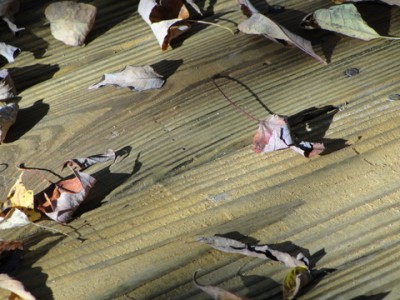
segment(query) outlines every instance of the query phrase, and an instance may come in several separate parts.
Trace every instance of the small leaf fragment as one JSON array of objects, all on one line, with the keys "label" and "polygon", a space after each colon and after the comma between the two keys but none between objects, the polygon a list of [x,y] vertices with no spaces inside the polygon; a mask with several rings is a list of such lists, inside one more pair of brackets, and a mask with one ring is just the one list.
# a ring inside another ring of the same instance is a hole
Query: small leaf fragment
[{"label": "small leaf fragment", "polygon": [[312,277],[308,267],[298,266],[295,267],[289,271],[289,273],[285,276],[283,284],[283,299],[294,299],[301,289],[302,288],[308,284],[312,279]]},{"label": "small leaf fragment", "polygon": [[355,5],[351,4],[345,4],[333,6],[327,9],[320,9],[309,14],[302,20],[301,25],[307,29],[312,29],[319,28],[343,34],[355,38],[361,39],[367,41],[378,38],[393,39],[400,39],[400,37],[394,37],[382,36],[367,24],[362,18]]},{"label": "small leaf fragment", "polygon": [[210,285],[202,285],[197,282],[196,278],[197,272],[195,272],[193,276],[193,279],[195,286],[201,290],[209,295],[212,299],[219,300],[243,300],[248,299],[240,296],[225,290],[219,287],[214,286]]},{"label": "small leaf fragment", "polygon": [[31,223],[27,215],[20,210],[20,209],[13,208],[5,215],[0,213],[0,230],[10,229],[12,228],[21,227]]},{"label": "small leaf fragment", "polygon": [[262,35],[267,38],[277,43],[280,43],[286,46],[294,46],[298,48],[317,60],[323,64],[327,64],[325,60],[315,53],[312,47],[311,42],[293,33],[281,25],[275,22],[269,18],[257,12],[257,10],[247,1],[240,0],[239,2],[241,5],[242,10],[246,15],[250,15],[249,19],[245,20],[238,25],[238,29],[242,32],[248,34],[253,34]]},{"label": "small leaf fragment", "polygon": [[45,13],[46,17],[49,21],[52,34],[56,39],[61,41],[70,46],[79,46],[83,44],[87,36],[91,30],[95,21],[97,10],[95,6],[88,4],[71,1],[62,1],[60,2],[55,2],[46,7]]},{"label": "small leaf fragment", "polygon": [[6,274],[0,274],[0,290],[6,290],[10,292],[12,292],[11,293],[8,298],[9,299],[33,300],[37,299],[30,293],[31,292],[26,291],[23,285],[20,281],[13,279],[9,276]]},{"label": "small leaf fragment", "polygon": [[74,169],[78,169],[83,170],[97,163],[100,163],[112,160],[115,160],[116,156],[115,152],[112,149],[108,149],[104,154],[100,154],[94,155],[84,158],[77,158],[69,160],[63,164],[63,169],[68,166]]},{"label": "small leaf fragment", "polygon": [[14,35],[19,31],[26,29],[24,28],[18,28],[14,22],[14,14],[15,14],[19,11],[20,5],[19,0],[2,0],[0,3],[0,16],[7,24],[9,28],[14,34]]},{"label": "small leaf fragment", "polygon": [[132,66],[126,66],[122,71],[115,73],[108,74],[104,74],[104,75],[101,81],[89,87],[89,89],[95,89],[107,85],[112,85],[124,88],[129,88],[132,90],[142,91],[150,89],[158,89],[162,87],[165,81],[162,76],[155,72],[153,68],[149,66],[134,67]]},{"label": "small leaf fragment", "polygon": [[0,70],[0,101],[7,100],[12,98],[16,96],[16,90],[11,77],[9,73],[8,69],[4,69]]},{"label": "small leaf fragment", "polygon": [[4,56],[7,60],[10,63],[14,62],[15,56],[21,52],[22,51],[18,48],[11,45],[6,44],[2,42],[0,42],[0,55]]}]

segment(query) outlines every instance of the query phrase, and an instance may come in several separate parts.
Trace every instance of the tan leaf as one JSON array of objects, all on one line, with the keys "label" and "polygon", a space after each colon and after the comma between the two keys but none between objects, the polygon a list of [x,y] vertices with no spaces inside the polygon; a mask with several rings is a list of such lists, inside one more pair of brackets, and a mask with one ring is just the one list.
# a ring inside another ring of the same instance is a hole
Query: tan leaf
[{"label": "tan leaf", "polygon": [[0,42],[0,55],[4,56],[7,60],[9,63],[14,62],[15,56],[22,51],[18,48],[4,43]]},{"label": "tan leaf", "polygon": [[5,104],[1,102],[0,103],[0,144],[3,142],[7,134],[10,127],[15,123],[18,111],[18,105],[15,103],[11,103]]},{"label": "tan leaf", "polygon": [[243,300],[248,299],[240,296],[225,290],[219,287],[214,286],[210,285],[202,285],[197,282],[196,278],[197,272],[195,272],[193,276],[193,280],[196,287],[200,289],[204,292],[208,294],[212,299],[219,300]]},{"label": "tan leaf", "polygon": [[101,81],[89,87],[89,89],[95,89],[107,85],[112,85],[120,87],[125,87],[129,88],[133,90],[142,91],[150,89],[156,89],[161,88],[165,81],[162,76],[156,73],[151,66],[134,67],[130,66],[126,66],[122,71],[116,73],[106,74],[103,77]]},{"label": "tan leaf", "polygon": [[8,298],[9,299],[35,300],[36,299],[32,294],[25,290],[24,286],[23,285],[20,281],[13,279],[7,275],[5,274],[0,274],[0,290],[5,290],[11,292],[11,293]]},{"label": "tan leaf", "polygon": [[46,18],[49,20],[52,34],[56,39],[61,41],[70,46],[79,46],[83,44],[95,21],[96,14],[97,10],[95,6],[89,4],[73,2],[74,1],[62,1],[50,4],[45,11]]},{"label": "tan leaf", "polygon": [[242,0],[238,3],[240,3],[242,8],[245,12],[245,14],[251,14],[250,18],[242,22],[238,25],[238,29],[242,32],[248,34],[253,34],[262,35],[271,40],[275,42],[284,44],[286,46],[294,46],[300,49],[323,64],[327,64],[326,61],[319,56],[315,53],[312,47],[311,42],[293,33],[281,25],[277,23],[265,16],[257,12],[254,7],[250,6],[249,8],[246,4],[251,4],[247,1],[245,2]]},{"label": "tan leaf", "polygon": [[312,280],[312,276],[308,268],[307,267],[297,266],[290,270],[289,272],[284,279],[283,286],[283,299],[294,299],[301,289],[305,286]]},{"label": "tan leaf", "polygon": [[61,223],[66,223],[70,221],[73,214],[79,206],[87,197],[91,188],[93,187],[96,181],[93,177],[85,173],[77,171],[72,169],[75,177],[71,179],[65,179],[51,185],[39,194],[35,195],[35,199],[38,204],[37,208],[47,215],[50,218]]},{"label": "tan leaf", "polygon": [[378,38],[393,39],[400,39],[400,37],[394,37],[382,36],[372,28],[363,20],[361,15],[353,4],[344,4],[333,6],[327,9],[321,9],[309,14],[302,20],[301,24],[304,28],[311,29],[319,28],[340,33],[351,37],[361,39],[366,41]]},{"label": "tan leaf", "polygon": [[19,0],[2,0],[0,3],[0,16],[7,24],[10,30],[11,30],[15,35],[18,31],[26,29],[24,28],[18,28],[14,23],[14,14],[16,14],[19,10],[20,5]]},{"label": "tan leaf", "polygon": [[169,44],[172,40],[190,29],[191,25],[190,23],[186,21],[189,17],[189,12],[184,4],[183,0],[163,0],[159,1],[153,0],[140,0],[138,8],[139,13],[143,19],[151,28],[162,50],[166,50]]}]

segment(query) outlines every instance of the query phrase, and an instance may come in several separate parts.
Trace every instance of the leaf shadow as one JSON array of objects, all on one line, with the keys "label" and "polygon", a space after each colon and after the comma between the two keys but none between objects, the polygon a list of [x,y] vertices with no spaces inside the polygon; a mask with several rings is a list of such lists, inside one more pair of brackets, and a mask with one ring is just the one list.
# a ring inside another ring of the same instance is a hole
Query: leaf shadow
[{"label": "leaf shadow", "polygon": [[[138,153],[130,173],[112,173],[110,169],[111,166],[108,166],[97,172],[91,175],[96,179],[96,183],[85,200],[73,214],[73,218],[79,217],[86,212],[97,208],[101,206],[106,202],[103,201],[112,191],[125,182],[134,175],[140,171],[142,164],[140,161],[140,153]],[[131,147],[127,146],[120,150],[115,153],[126,151],[131,151]]]},{"label": "leaf shadow", "polygon": [[37,84],[52,78],[59,69],[58,64],[36,64],[30,66],[22,67],[10,68],[10,73],[17,92],[21,92],[24,90]]},{"label": "leaf shadow", "polygon": [[43,100],[36,100],[32,106],[25,108],[19,110],[15,124],[11,127],[5,139],[5,143],[10,143],[15,141],[19,139],[33,128],[47,114],[49,110],[49,104],[43,102]]},{"label": "leaf shadow", "polygon": [[381,35],[387,36],[390,28],[391,14],[392,7],[384,3],[363,2],[365,3],[354,3],[358,11],[369,26],[371,27]]},{"label": "leaf shadow", "polygon": [[151,65],[155,72],[161,75],[166,79],[167,79],[175,73],[178,68],[182,65],[183,61],[182,59],[174,60],[165,60],[165,59],[157,63]]},{"label": "leaf shadow", "polygon": [[254,289],[255,285],[263,287],[262,295],[268,290],[268,298],[262,297],[265,299],[273,299],[271,298],[281,299],[281,295],[282,293],[281,288],[281,284],[277,282],[271,278],[265,276],[255,275],[244,275],[239,273],[238,275],[241,279],[245,287],[247,287],[248,291],[246,295],[247,299],[252,299],[260,295],[260,289]]},{"label": "leaf shadow", "polygon": [[[59,236],[54,240],[39,247],[25,254],[20,267],[14,276],[23,283],[26,289],[32,293],[37,299],[54,299],[52,290],[47,285],[48,279],[48,275],[44,272],[40,266],[34,266],[36,262],[46,255],[46,253],[63,240],[66,236]],[[38,233],[24,241],[26,248],[29,249],[41,241],[47,238],[54,238],[54,233],[44,231]]]},{"label": "leaf shadow", "polygon": [[28,51],[32,53],[35,59],[39,59],[43,57],[45,55],[47,48],[48,50],[49,43],[45,40],[26,29],[18,33],[18,37],[9,42],[12,45],[19,48],[23,51]]},{"label": "leaf shadow", "polygon": [[129,17],[137,11],[139,1],[82,1],[96,6],[97,10],[96,19],[93,27],[91,31],[88,35],[85,41],[86,45],[91,43],[96,39],[104,34],[115,26],[123,21]]},{"label": "leaf shadow", "polygon": [[325,135],[333,120],[334,115],[339,111],[339,107],[331,105],[327,105],[322,107],[311,107],[297,113],[288,117],[288,122],[290,126],[292,134],[294,138],[301,141],[303,140],[311,142],[322,142],[326,147],[325,151],[320,155],[326,155],[349,146],[346,139],[333,139],[325,138]]},{"label": "leaf shadow", "polygon": [[390,294],[390,291],[386,292],[384,292],[372,295],[363,295],[352,298],[351,300],[383,300],[386,296]]}]

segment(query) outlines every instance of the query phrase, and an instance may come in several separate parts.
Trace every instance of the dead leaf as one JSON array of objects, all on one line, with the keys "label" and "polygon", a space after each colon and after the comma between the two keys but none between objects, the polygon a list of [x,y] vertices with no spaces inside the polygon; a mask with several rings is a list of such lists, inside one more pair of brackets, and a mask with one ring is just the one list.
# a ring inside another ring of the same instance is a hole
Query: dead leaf
[{"label": "dead leaf", "polygon": [[0,16],[7,24],[10,30],[15,34],[19,31],[26,29],[24,28],[18,28],[14,23],[14,14],[15,14],[19,11],[19,7],[20,5],[19,0],[2,0],[0,3]]},{"label": "dead leaf", "polygon": [[13,82],[9,73],[8,69],[4,69],[0,70],[0,101],[7,100],[15,97],[16,95],[16,91]]},{"label": "dead leaf", "polygon": [[71,179],[65,179],[51,185],[43,191],[35,196],[35,200],[37,204],[36,208],[40,210],[50,218],[60,223],[66,223],[70,221],[73,214],[79,206],[87,197],[91,188],[93,187],[96,181],[93,177],[85,173],[72,169],[75,177]]},{"label": "dead leaf", "polygon": [[253,34],[262,35],[267,38],[277,43],[280,43],[286,46],[297,47],[323,64],[327,64],[326,61],[319,56],[315,53],[312,47],[311,42],[293,33],[281,25],[275,22],[269,18],[257,12],[257,10],[251,5],[249,1],[245,0],[239,0],[242,10],[246,15],[250,15],[249,19],[242,22],[238,25],[238,29],[242,32],[248,34]]},{"label": "dead leaf", "polygon": [[0,42],[0,55],[4,56],[7,60],[10,63],[14,62],[15,56],[19,54],[21,51],[19,48]]},{"label": "dead leaf", "polygon": [[288,274],[285,276],[283,284],[283,299],[294,299],[301,289],[305,286],[312,280],[312,276],[309,269],[306,267],[301,266],[297,266],[290,270]]},{"label": "dead leaf", "polygon": [[270,249],[268,245],[249,245],[236,240],[231,239],[220,236],[214,236],[212,237],[203,237],[196,239],[200,242],[207,244],[212,247],[223,252],[239,254],[255,257],[262,259],[269,259],[281,262],[288,267],[294,267],[298,266],[307,267],[308,261],[303,254],[299,253],[296,258],[291,256],[287,253],[276,250]]},{"label": "dead leaf", "polygon": [[88,34],[91,30],[95,21],[96,14],[97,10],[95,6],[89,4],[73,2],[74,1],[62,1],[50,4],[45,11],[46,18],[49,20],[52,34],[56,39],[61,41],[70,46],[79,46],[83,44]]},{"label": "dead leaf", "polygon": [[219,300],[243,300],[248,299],[240,296],[225,290],[219,287],[214,286],[210,285],[202,285],[197,282],[196,278],[197,272],[195,272],[193,276],[193,279],[195,286],[201,290],[209,295],[212,299]]},{"label": "dead leaf", "polygon": [[6,201],[1,203],[0,210],[3,212],[11,208],[17,208],[25,213],[30,221],[33,222],[38,220],[41,218],[41,214],[34,210],[34,194],[32,190],[27,190],[23,184],[22,179],[23,174],[22,172],[16,182],[10,190],[7,197]]},{"label": "dead leaf", "polygon": [[111,149],[109,149],[103,154],[99,154],[91,156],[84,158],[77,158],[69,160],[63,164],[63,169],[68,166],[74,169],[80,168],[78,169],[83,170],[97,163],[100,163],[112,160],[115,160],[116,156],[115,152]]},{"label": "dead leaf", "polygon": [[1,254],[6,251],[21,250],[23,250],[23,242],[19,241],[14,241],[10,242],[2,240],[0,240],[0,254]]},{"label": "dead leaf", "polygon": [[10,274],[14,273],[16,269],[22,258],[23,243],[20,241],[15,241],[7,242],[9,241],[0,240],[0,273]]},{"label": "dead leaf", "polygon": [[12,228],[21,227],[27,225],[31,223],[27,215],[19,209],[13,208],[5,215],[1,213],[0,214],[0,230],[10,229]]},{"label": "dead leaf", "polygon": [[89,89],[95,89],[107,85],[112,85],[120,87],[125,87],[129,88],[133,90],[142,91],[150,89],[157,89],[162,87],[165,81],[162,76],[156,73],[153,68],[149,66],[135,67],[130,66],[126,66],[122,71],[116,73],[106,74],[103,77],[101,81],[89,87]]},{"label": "dead leaf", "polygon": [[162,50],[166,50],[171,41],[185,32],[190,29],[191,25],[190,22],[186,21],[189,17],[189,12],[182,0],[140,0],[138,8],[139,13],[143,19],[151,28]]},{"label": "dead leaf", "polygon": [[18,111],[18,106],[16,103],[12,103],[4,104],[4,102],[0,102],[0,144],[3,142],[7,134],[10,127],[15,123]]},{"label": "dead leaf", "polygon": [[368,41],[374,39],[380,38],[391,39],[400,39],[400,37],[396,37],[382,36],[367,24],[362,18],[355,5],[351,4],[344,4],[333,6],[327,9],[321,9],[309,14],[302,20],[301,25],[302,26],[307,29],[323,29],[343,34],[352,37]]},{"label": "dead leaf", "polygon": [[5,290],[11,292],[11,293],[8,298],[9,299],[35,300],[36,299],[32,294],[25,290],[24,286],[23,285],[20,281],[13,279],[9,276],[5,274],[0,274],[0,290]]},{"label": "dead leaf", "polygon": [[253,150],[258,153],[263,152],[270,152],[281,149],[290,148],[296,152],[307,157],[312,157],[319,154],[325,150],[323,143],[312,143],[303,141],[297,142],[292,137],[289,125],[285,117],[275,115],[271,115],[265,120],[260,122],[258,130],[253,139]]}]

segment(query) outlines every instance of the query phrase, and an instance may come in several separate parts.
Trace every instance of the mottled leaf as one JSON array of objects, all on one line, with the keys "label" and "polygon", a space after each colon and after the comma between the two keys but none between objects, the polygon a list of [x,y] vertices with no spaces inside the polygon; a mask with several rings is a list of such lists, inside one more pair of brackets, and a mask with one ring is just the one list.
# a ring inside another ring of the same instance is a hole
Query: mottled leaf
[{"label": "mottled leaf", "polygon": [[355,5],[351,4],[345,4],[333,6],[327,9],[321,9],[309,14],[302,20],[301,24],[304,28],[311,29],[319,28],[343,34],[355,38],[361,39],[366,41],[379,38],[392,39],[400,39],[400,37],[394,37],[382,36],[367,24],[362,18]]},{"label": "mottled leaf", "polygon": [[61,41],[70,46],[78,46],[82,45],[93,26],[95,19],[97,10],[96,7],[90,4],[80,3],[72,1],[62,1],[60,2],[55,2],[46,7],[45,13],[46,17],[49,21],[52,34],[56,39]]},{"label": "mottled leaf", "polygon": [[10,127],[15,123],[18,111],[18,105],[15,103],[9,103],[7,104],[0,102],[0,144],[3,142],[7,134]]},{"label": "mottled leaf", "polygon": [[242,22],[238,25],[238,29],[242,32],[249,34],[253,34],[262,35],[271,40],[275,42],[283,44],[286,46],[294,46],[300,49],[320,62],[326,65],[326,61],[316,54],[313,49],[310,41],[307,40],[300,36],[293,33],[281,25],[269,18],[257,12],[253,6],[246,6],[251,4],[249,1],[242,1],[242,0],[238,2],[241,4],[242,10],[246,15],[250,15],[249,19]]},{"label": "mottled leaf", "polygon": [[292,269],[289,272],[286,276],[283,283],[283,299],[294,299],[301,289],[305,286],[312,280],[312,276],[308,268],[306,267],[301,266],[297,266]]},{"label": "mottled leaf", "polygon": [[1,55],[6,58],[9,63],[10,63],[14,62],[15,56],[21,52],[22,51],[18,48],[11,45],[6,44],[2,42],[0,42],[0,55]]},{"label": "mottled leaf", "polygon": [[129,88],[133,90],[142,91],[150,89],[157,89],[162,87],[165,81],[162,76],[156,73],[151,66],[134,67],[130,66],[126,66],[122,71],[116,73],[106,74],[103,77],[101,81],[89,87],[89,89],[95,89],[107,85],[112,85],[120,87],[125,87]]}]

